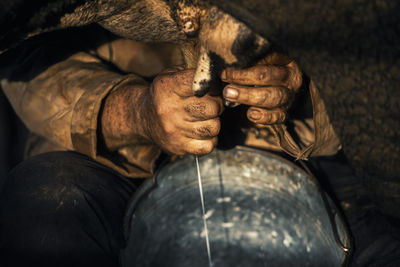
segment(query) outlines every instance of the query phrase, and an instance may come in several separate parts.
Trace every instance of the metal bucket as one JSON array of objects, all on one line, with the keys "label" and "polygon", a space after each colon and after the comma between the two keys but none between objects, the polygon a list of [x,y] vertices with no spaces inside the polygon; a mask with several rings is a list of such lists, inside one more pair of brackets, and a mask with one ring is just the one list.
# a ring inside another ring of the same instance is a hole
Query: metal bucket
[{"label": "metal bucket", "polygon": [[[273,154],[249,148],[238,147],[227,151],[217,150],[199,159],[203,186],[213,267],[244,266],[248,267],[281,266],[344,266],[348,260],[350,252],[350,238],[342,219],[331,201],[320,189],[315,179],[300,168],[288,161]],[[125,226],[127,245],[121,254],[121,266],[160,267],[170,267],[208,266],[208,263],[195,161],[194,156],[187,156],[162,168],[153,180],[148,180],[135,196],[129,208]]]}]

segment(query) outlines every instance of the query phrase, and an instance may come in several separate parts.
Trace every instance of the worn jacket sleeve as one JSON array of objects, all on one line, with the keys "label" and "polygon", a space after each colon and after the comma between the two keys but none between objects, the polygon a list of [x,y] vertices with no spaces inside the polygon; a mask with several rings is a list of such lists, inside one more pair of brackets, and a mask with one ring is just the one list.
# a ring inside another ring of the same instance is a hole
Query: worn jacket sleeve
[{"label": "worn jacket sleeve", "polygon": [[[70,35],[64,36],[60,39],[47,37],[32,41],[16,52],[9,54],[5,60],[6,66],[1,69],[1,86],[16,112],[30,130],[41,138],[64,150],[73,150],[87,155],[115,169],[126,176],[135,177],[145,177],[151,175],[154,163],[160,152],[157,147],[149,145],[125,147],[117,151],[106,151],[99,148],[99,117],[103,101],[110,92],[127,83],[146,83],[139,75],[122,73],[112,64],[112,60],[108,61],[98,53],[97,45],[104,45],[104,43],[95,42],[93,47],[87,44],[92,41],[81,34],[73,39],[77,42],[71,46]],[[96,34],[96,38],[108,37],[101,34]],[[81,46],[77,45],[82,41],[87,42]],[[113,51],[109,51],[110,58]]]}]

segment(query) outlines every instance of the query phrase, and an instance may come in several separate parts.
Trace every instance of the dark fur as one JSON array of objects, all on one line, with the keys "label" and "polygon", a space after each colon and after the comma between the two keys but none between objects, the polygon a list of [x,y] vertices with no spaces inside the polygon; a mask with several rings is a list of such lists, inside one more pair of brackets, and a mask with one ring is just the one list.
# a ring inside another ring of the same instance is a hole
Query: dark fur
[{"label": "dark fur", "polygon": [[69,13],[84,2],[86,0],[49,0],[31,1],[17,0],[13,1],[1,0],[0,3],[0,51],[5,49],[24,38],[28,35],[34,32],[40,31],[40,30],[58,25],[60,19],[65,13]]},{"label": "dark fur", "polygon": [[246,27],[240,26],[239,34],[235,40],[232,46],[231,51],[233,55],[237,58],[237,62],[230,67],[236,67],[241,68],[249,66],[253,64],[261,58],[265,56],[270,50],[270,45],[261,45],[261,46],[256,43],[256,37],[254,33],[250,29]]}]

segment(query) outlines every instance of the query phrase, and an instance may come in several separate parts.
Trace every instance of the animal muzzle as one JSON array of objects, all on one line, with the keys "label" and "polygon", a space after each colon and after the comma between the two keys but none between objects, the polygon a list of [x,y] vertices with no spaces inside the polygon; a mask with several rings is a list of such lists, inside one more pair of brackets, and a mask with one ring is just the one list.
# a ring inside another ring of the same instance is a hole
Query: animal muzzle
[{"label": "animal muzzle", "polygon": [[228,67],[241,68],[248,67],[264,57],[270,51],[271,43],[266,39],[255,33],[244,24],[238,20],[214,7],[213,6],[208,13],[201,26],[199,37],[200,49],[193,84],[193,91],[194,95],[200,97],[206,94],[210,89],[219,84],[219,76],[223,69]]}]

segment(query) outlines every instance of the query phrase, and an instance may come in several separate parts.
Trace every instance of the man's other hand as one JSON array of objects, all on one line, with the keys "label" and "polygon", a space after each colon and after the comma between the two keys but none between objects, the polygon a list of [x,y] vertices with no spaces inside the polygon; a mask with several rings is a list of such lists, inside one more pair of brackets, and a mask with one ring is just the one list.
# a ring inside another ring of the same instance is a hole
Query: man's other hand
[{"label": "man's other hand", "polygon": [[245,69],[225,69],[221,75],[221,79],[225,82],[230,83],[223,89],[223,97],[231,102],[249,105],[250,107],[247,112],[247,116],[249,120],[255,123],[264,125],[280,123],[284,122],[287,116],[286,112],[302,83],[302,75],[300,70],[296,63],[285,56],[278,54],[271,54],[255,66]]}]

